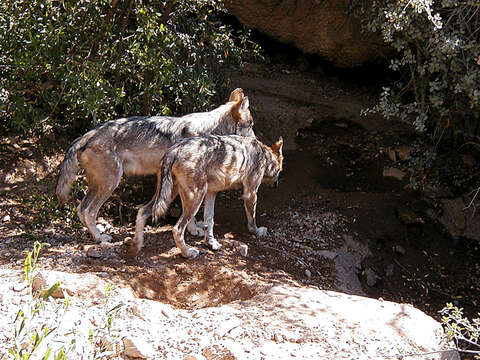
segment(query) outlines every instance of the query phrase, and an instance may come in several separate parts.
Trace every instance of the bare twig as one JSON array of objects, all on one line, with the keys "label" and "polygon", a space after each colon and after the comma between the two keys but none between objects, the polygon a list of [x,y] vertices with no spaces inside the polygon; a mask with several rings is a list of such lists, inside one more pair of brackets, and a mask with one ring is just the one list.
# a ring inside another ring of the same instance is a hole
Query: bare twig
[{"label": "bare twig", "polygon": [[465,210],[471,207],[473,207],[473,209],[472,218],[473,218],[476,212],[476,208],[475,203],[474,203],[480,191],[480,187],[479,187],[476,189],[469,193],[469,195],[475,192],[475,193],[470,202],[463,210]]}]

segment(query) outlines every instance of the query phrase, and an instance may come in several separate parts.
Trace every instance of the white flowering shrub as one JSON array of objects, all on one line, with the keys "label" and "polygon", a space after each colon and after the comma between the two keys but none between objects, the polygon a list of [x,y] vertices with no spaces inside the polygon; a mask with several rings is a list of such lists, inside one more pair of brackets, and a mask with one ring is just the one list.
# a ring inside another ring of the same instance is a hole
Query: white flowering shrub
[{"label": "white flowering shrub", "polygon": [[413,125],[418,132],[426,132],[434,137],[449,136],[463,140],[479,137],[480,109],[480,8],[478,1],[436,0],[408,0],[366,1],[352,1],[352,11],[363,18],[366,29],[381,34],[384,40],[396,50],[396,55],[390,62],[391,69],[399,73],[398,80],[383,91],[378,105],[368,111],[380,112],[388,117],[394,116]]}]

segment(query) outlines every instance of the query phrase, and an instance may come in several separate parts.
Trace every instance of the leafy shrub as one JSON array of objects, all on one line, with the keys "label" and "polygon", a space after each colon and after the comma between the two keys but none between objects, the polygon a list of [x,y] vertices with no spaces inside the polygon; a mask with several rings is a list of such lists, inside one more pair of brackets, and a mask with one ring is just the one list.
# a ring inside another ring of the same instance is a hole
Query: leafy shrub
[{"label": "leafy shrub", "polygon": [[385,87],[378,105],[369,111],[381,112],[387,117],[394,116],[413,124],[417,131],[430,134],[437,139],[445,138],[448,134],[453,138],[462,140],[479,136],[480,114],[480,20],[478,1],[436,0],[411,0],[363,1],[352,1],[354,12],[364,17],[366,29],[381,34],[386,42],[396,50],[398,55],[390,61],[390,68],[399,73],[399,80]]},{"label": "leafy shrub", "polygon": [[441,312],[442,318],[442,324],[446,335],[449,341],[454,341],[458,351],[470,354],[475,356],[475,359],[480,359],[480,318],[470,320],[463,315],[463,310],[456,307],[449,302]]},{"label": "leafy shrub", "polygon": [[222,87],[226,82],[221,70],[225,64],[238,64],[244,59],[258,54],[258,49],[249,41],[247,32],[237,33],[218,21],[224,9],[214,0],[171,0],[167,1],[127,0],[67,0],[63,1],[23,0],[5,0],[0,3],[0,63],[2,75],[0,79],[0,118],[9,130],[25,130],[67,126],[82,129],[122,115],[179,114],[206,109],[222,95]]}]

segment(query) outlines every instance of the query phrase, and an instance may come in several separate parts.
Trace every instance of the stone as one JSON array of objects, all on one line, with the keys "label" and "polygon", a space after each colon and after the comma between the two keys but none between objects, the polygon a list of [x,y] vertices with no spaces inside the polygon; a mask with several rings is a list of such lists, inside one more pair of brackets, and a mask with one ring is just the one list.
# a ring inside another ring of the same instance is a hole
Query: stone
[{"label": "stone", "polygon": [[405,208],[397,208],[396,211],[397,215],[401,222],[405,225],[422,225],[425,223],[423,219],[414,212],[412,210]]},{"label": "stone", "polygon": [[10,222],[11,218],[10,215],[6,215],[2,218],[2,222]]},{"label": "stone", "polygon": [[90,246],[89,248],[88,246],[86,253],[88,257],[97,259],[102,257],[102,253],[101,252],[97,246]]},{"label": "stone", "polygon": [[390,149],[389,149],[386,151],[387,155],[392,162],[396,162],[397,160],[396,152],[394,150]]},{"label": "stone", "polygon": [[405,255],[406,254],[406,250],[400,245],[399,246],[398,244],[393,247],[394,252],[395,252],[401,255]]},{"label": "stone", "polygon": [[347,14],[349,1],[331,1],[327,2],[315,0],[291,1],[266,0],[262,1],[252,0],[227,0],[223,2],[229,11],[242,23],[259,31],[283,43],[293,44],[305,54],[317,54],[330,61],[336,66],[346,68],[355,67],[386,55],[392,52],[391,48],[385,44],[381,37],[375,34],[362,31],[360,20],[353,16]]},{"label": "stone", "polygon": [[435,215],[431,214],[432,218],[436,219],[444,226],[446,231],[455,239],[459,239],[462,236],[473,240],[480,241],[480,216],[472,216],[473,210],[469,206],[470,200],[465,201],[461,198],[457,198],[455,199],[441,199],[441,202],[443,210],[442,214],[438,219]]},{"label": "stone", "polygon": [[463,162],[465,166],[472,168],[473,167],[476,165],[476,161],[474,157],[472,155],[468,154],[464,154],[461,156],[462,162]]},{"label": "stone", "polygon": [[372,287],[376,285],[377,283],[381,278],[374,270],[370,268],[366,268],[365,271],[366,281],[368,286]]},{"label": "stone", "polygon": [[32,282],[32,293],[34,294],[45,289],[47,287],[47,283],[41,273],[38,273],[34,278]]},{"label": "stone", "polygon": [[383,177],[392,177],[400,181],[402,181],[404,178],[406,174],[406,173],[396,168],[392,167],[388,167],[383,170]]},{"label": "stone", "polygon": [[404,145],[399,145],[395,150],[396,153],[399,159],[403,161],[407,159],[410,154],[412,147]]},{"label": "stone", "polygon": [[312,277],[312,274],[310,270],[306,269],[305,272],[306,277],[309,279]]},{"label": "stone", "polygon": [[136,359],[147,359],[138,349],[131,339],[126,338],[128,337],[123,337],[122,340],[124,348],[122,352],[122,355],[129,357],[127,358]]},{"label": "stone", "polygon": [[246,257],[248,253],[248,245],[244,244],[241,244],[238,248],[239,253],[244,257]]},{"label": "stone", "polygon": [[385,269],[385,275],[390,278],[391,277],[393,276],[395,268],[395,266],[392,262],[391,264],[387,265]]},{"label": "stone", "polygon": [[321,250],[317,252],[316,253],[316,254],[324,258],[332,260],[336,258],[338,255],[338,253],[334,251],[326,250]]}]

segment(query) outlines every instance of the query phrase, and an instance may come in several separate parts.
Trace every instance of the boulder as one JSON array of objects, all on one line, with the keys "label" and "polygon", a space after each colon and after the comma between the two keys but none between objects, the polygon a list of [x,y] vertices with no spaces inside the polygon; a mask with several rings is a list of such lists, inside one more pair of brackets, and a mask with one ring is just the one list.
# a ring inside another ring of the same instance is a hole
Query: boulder
[{"label": "boulder", "polygon": [[[117,281],[106,306],[104,293],[106,282],[92,274],[73,274],[42,270],[47,283],[53,280],[62,282],[62,286],[73,289],[67,310],[61,314],[55,333],[41,344],[55,346],[74,342],[78,345],[71,353],[72,358],[79,358],[85,354],[83,349],[91,349],[91,337],[104,348],[118,344],[125,359],[185,359],[187,354],[192,358],[200,358],[199,353],[210,359],[371,359],[402,358],[407,355],[430,360],[459,360],[458,354],[445,342],[441,325],[431,317],[410,305],[397,303],[292,284],[278,284],[245,301],[234,301],[220,306],[195,309],[178,309],[158,301],[135,298],[127,285]],[[19,310],[18,304],[25,308],[32,299],[27,291],[18,292],[11,289],[12,284],[21,281],[21,271],[0,270],[0,289],[3,299],[0,304],[0,353],[6,353],[14,344],[11,334],[12,322]],[[49,312],[43,311],[35,318],[43,324],[56,318]],[[112,318],[111,329],[107,332],[103,331],[103,320],[106,315]],[[49,302],[46,306],[51,310],[57,309],[58,304]],[[171,316],[163,315],[166,308]],[[52,342],[54,336],[58,341]]]},{"label": "boulder", "polygon": [[307,54],[317,54],[329,60],[339,67],[350,68],[358,66],[383,56],[391,52],[391,48],[386,45],[380,37],[374,34],[362,32],[359,19],[351,15],[346,14],[350,0],[328,0],[324,1],[314,0],[266,0],[262,1],[250,0],[224,0],[227,9],[241,22],[281,42],[291,44]]}]

